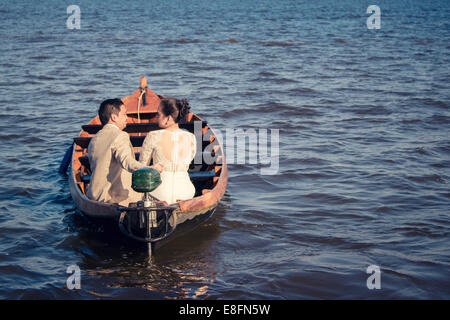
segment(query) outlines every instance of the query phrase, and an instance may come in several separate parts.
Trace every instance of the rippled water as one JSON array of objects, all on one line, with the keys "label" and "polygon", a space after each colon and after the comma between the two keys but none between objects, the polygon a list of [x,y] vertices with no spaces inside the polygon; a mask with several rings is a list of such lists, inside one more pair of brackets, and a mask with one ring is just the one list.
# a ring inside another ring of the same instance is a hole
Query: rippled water
[{"label": "rippled water", "polygon": [[[372,1],[198,1],[189,4],[177,1],[105,2],[75,1],[81,7],[81,30],[66,29],[67,3],[47,0],[34,3],[18,1],[0,3],[0,93],[2,98],[0,116],[0,298],[28,298],[197,298],[201,299],[406,298],[450,298],[449,209],[450,199],[449,25],[450,3],[446,1],[376,1],[381,9],[381,30],[366,29],[366,10]],[[149,265],[144,249],[87,221],[76,210],[69,192],[67,178],[56,173],[63,154],[82,124],[93,117],[102,99],[130,95],[137,87],[140,75],[147,76],[150,87],[159,94],[189,98],[194,111],[204,117],[215,128],[263,128],[280,130],[280,167],[277,175],[260,175],[259,165],[231,164],[228,190],[213,219],[192,233],[162,248]],[[81,290],[66,289],[67,267],[74,264],[81,268]],[[366,268],[373,264],[381,268],[381,290],[368,290]]]}]

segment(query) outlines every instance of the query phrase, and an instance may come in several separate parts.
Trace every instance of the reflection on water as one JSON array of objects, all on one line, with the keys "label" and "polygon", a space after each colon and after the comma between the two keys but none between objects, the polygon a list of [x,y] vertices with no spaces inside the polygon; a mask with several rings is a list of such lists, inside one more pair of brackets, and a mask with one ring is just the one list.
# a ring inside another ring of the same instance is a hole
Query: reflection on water
[{"label": "reflection on water", "polygon": [[[86,291],[94,296],[103,297],[114,297],[115,289],[136,288],[147,290],[153,294],[157,293],[156,298],[178,299],[189,298],[208,298],[210,284],[214,282],[217,271],[215,264],[215,250],[213,246],[215,241],[220,235],[220,229],[216,221],[224,216],[226,211],[226,205],[221,204],[216,211],[215,216],[196,229],[195,236],[188,234],[175,239],[164,246],[154,251],[154,256],[150,258],[146,253],[146,244],[138,243],[127,238],[109,226],[93,223],[76,210],[68,210],[64,219],[67,227],[75,235],[65,238],[58,248],[69,247],[81,256],[81,262],[79,266],[83,273],[83,282],[92,278],[97,282],[102,284],[101,288]],[[226,194],[224,203],[228,202]]]},{"label": "reflection on water", "polygon": [[172,299],[201,298],[207,298],[209,285],[214,282],[214,273],[207,269],[211,266],[204,262],[172,263],[168,266],[160,265],[157,262],[149,263],[140,265],[136,262],[132,267],[128,266],[123,266],[122,268],[110,269],[105,268],[99,271],[93,270],[87,270],[88,276],[101,277],[107,274],[108,280],[107,288],[115,289],[120,288],[140,288],[148,290],[152,292],[158,292],[163,298]]}]

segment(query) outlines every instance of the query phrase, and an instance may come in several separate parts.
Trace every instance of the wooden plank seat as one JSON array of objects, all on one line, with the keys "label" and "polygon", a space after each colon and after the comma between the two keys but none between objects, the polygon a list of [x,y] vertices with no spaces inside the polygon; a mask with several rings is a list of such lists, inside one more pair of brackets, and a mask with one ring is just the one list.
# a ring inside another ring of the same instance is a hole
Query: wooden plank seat
[{"label": "wooden plank seat", "polygon": [[216,172],[213,168],[212,170],[206,171],[193,172],[189,172],[189,176],[191,180],[203,180],[211,178],[216,177]]},{"label": "wooden plank seat", "polygon": [[139,117],[137,113],[128,113],[127,116],[130,117],[138,119],[138,118],[143,119],[151,119],[156,117],[157,113],[158,112],[148,112],[142,113],[142,111],[139,115]]},{"label": "wooden plank seat", "polygon": [[[160,129],[157,123],[128,123],[124,130],[125,132],[132,133],[144,133]],[[102,129],[103,125],[97,124],[99,125],[83,125],[82,128],[85,131],[90,134],[95,134]],[[180,128],[187,130],[192,133],[194,132],[194,122],[179,124]],[[207,121],[202,121],[202,129],[207,125]]]},{"label": "wooden plank seat", "polygon": [[[196,181],[205,180],[216,177],[216,171],[213,169],[214,170],[195,172],[189,172],[189,176],[191,180],[192,181]],[[84,183],[89,183],[91,178],[91,175],[83,175],[82,174],[81,179]]]},{"label": "wooden plank seat", "polygon": [[[210,165],[218,166],[221,166],[222,164],[219,158],[219,155],[214,153],[215,152],[202,152],[202,159],[204,159],[203,157],[207,156],[211,156],[215,158],[215,162]],[[88,172],[91,172],[91,170],[88,156],[86,155],[78,158],[78,159],[83,166],[85,167]],[[135,157],[137,161],[138,160],[140,156],[140,153],[135,153]],[[200,164],[198,165],[202,166],[205,164]],[[196,160],[194,158],[193,163],[195,165],[194,161]]]},{"label": "wooden plank seat", "polygon": [[[84,149],[84,148],[88,148],[89,142],[90,144],[91,137],[77,137],[73,139],[76,145]],[[141,147],[145,138],[145,136],[130,136],[131,144],[132,142],[133,147]]]},{"label": "wooden plank seat", "polygon": [[[75,137],[73,140],[77,146],[83,149],[88,148],[89,142],[90,144],[91,137]],[[144,141],[146,136],[130,136],[130,140],[134,148],[135,147],[141,147]],[[211,144],[213,145],[217,145],[216,141],[211,142],[209,141],[202,141],[202,149]]]}]

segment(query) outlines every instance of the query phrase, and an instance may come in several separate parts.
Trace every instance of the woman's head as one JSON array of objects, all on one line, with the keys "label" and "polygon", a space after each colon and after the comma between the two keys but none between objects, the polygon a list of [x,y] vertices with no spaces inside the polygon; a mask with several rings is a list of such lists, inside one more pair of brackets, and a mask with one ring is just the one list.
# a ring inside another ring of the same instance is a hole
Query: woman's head
[{"label": "woman's head", "polygon": [[185,99],[180,100],[175,98],[166,98],[161,100],[158,109],[158,124],[160,128],[165,128],[173,124],[186,121],[186,116],[188,115],[190,107],[188,101]]}]

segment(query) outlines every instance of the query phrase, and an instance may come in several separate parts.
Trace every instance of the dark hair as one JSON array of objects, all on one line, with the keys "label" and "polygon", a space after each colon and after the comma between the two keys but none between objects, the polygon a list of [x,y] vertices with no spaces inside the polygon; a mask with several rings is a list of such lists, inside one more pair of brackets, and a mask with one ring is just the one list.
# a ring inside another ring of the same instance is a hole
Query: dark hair
[{"label": "dark hair", "polygon": [[185,99],[180,100],[175,98],[166,98],[161,100],[160,104],[162,113],[166,116],[172,116],[176,124],[177,123],[182,122],[182,123],[186,121],[186,117],[189,113],[189,111],[190,107],[188,101]]},{"label": "dark hair", "polygon": [[113,99],[108,99],[102,102],[99,108],[98,112],[101,123],[104,125],[108,123],[110,119],[112,114],[116,114],[117,116],[120,112],[120,109],[123,104],[122,100],[121,100],[117,98]]}]

